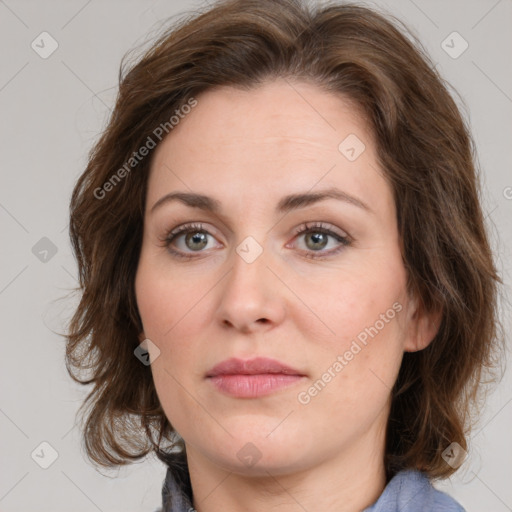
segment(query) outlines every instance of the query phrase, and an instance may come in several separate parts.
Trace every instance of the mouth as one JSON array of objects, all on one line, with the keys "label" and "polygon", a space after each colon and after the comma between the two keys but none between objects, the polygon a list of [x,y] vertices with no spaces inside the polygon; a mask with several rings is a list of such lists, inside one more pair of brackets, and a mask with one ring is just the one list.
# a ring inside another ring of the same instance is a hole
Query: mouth
[{"label": "mouth", "polygon": [[231,396],[241,398],[255,398],[268,395],[295,384],[303,380],[305,376],[302,372],[285,364],[273,359],[259,357],[245,361],[237,358],[228,359],[213,367],[206,376],[218,391]]}]

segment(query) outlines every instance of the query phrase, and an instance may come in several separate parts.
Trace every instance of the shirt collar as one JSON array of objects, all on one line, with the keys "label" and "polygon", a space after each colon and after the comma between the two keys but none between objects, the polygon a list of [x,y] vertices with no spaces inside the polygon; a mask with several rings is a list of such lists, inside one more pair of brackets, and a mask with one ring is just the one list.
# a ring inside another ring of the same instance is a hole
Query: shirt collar
[{"label": "shirt collar", "polygon": [[[380,496],[374,504],[367,508],[362,512],[465,512],[464,508],[448,495],[435,489],[426,475],[420,471],[412,470],[401,470],[391,479]],[[178,454],[175,459],[175,464],[169,465],[162,491],[162,508],[156,512],[194,512],[192,494],[185,454]]]}]

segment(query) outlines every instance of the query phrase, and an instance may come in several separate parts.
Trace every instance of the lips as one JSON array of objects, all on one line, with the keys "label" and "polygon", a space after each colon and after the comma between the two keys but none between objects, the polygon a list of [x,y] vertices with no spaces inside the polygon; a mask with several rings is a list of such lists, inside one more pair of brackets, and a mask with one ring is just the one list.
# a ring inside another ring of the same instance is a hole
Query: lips
[{"label": "lips", "polygon": [[262,357],[258,357],[248,360],[233,358],[223,361],[212,368],[207,374],[207,381],[218,391],[226,395],[239,399],[254,399],[264,397],[298,384],[304,380],[305,376],[298,370],[276,360]]},{"label": "lips", "polygon": [[206,377],[215,377],[221,375],[248,375],[271,374],[296,375],[301,376],[305,375],[298,370],[276,360],[262,357],[258,357],[253,359],[245,360],[234,358],[228,359],[216,365],[207,373]]}]

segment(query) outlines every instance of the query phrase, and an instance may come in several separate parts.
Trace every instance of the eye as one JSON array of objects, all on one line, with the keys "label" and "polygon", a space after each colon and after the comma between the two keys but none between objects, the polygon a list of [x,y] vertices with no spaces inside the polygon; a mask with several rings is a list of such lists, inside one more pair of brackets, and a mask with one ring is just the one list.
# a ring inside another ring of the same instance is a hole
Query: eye
[{"label": "eye", "polygon": [[[321,223],[306,223],[298,228],[296,232],[296,239],[303,237],[305,248],[300,249],[305,252],[305,256],[309,258],[322,258],[334,255],[341,251],[345,247],[350,245],[351,241],[349,237],[336,232],[328,228]],[[324,250],[329,244],[329,238],[334,239],[334,248],[329,250]]]},{"label": "eye", "polygon": [[187,224],[178,227],[167,234],[164,240],[166,246],[169,252],[178,257],[186,259],[194,258],[196,253],[204,252],[203,249],[208,248],[209,240],[210,236],[213,240],[213,236],[204,228],[202,224]]}]

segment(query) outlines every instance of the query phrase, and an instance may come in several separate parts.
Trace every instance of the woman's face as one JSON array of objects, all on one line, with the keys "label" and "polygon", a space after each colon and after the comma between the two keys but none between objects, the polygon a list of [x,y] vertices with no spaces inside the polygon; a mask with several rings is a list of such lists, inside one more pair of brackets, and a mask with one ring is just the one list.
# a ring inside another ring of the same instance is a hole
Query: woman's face
[{"label": "woman's face", "polygon": [[[197,105],[156,148],[149,177],[142,248],[136,279],[136,296],[144,330],[139,340],[150,339],[151,370],[160,402],[171,424],[184,439],[188,454],[235,472],[251,474],[282,474],[307,468],[337,457],[352,461],[351,470],[363,469],[369,460],[381,460],[391,389],[397,376],[404,350],[418,350],[434,336],[406,291],[406,274],[401,256],[392,191],[378,166],[373,136],[357,111],[341,98],[308,83],[277,80],[248,92],[225,87],[198,95]],[[210,377],[213,366],[228,359],[248,360],[258,357],[274,359],[292,369],[291,374],[277,368],[227,365],[224,376]],[[190,231],[169,236],[169,232],[188,226]],[[159,200],[178,191],[182,199]],[[210,199],[195,200],[190,194],[199,194]],[[339,194],[321,197],[328,190]]]}]

